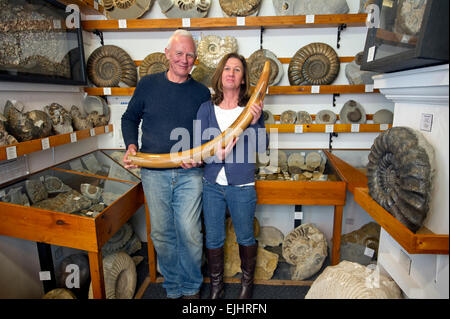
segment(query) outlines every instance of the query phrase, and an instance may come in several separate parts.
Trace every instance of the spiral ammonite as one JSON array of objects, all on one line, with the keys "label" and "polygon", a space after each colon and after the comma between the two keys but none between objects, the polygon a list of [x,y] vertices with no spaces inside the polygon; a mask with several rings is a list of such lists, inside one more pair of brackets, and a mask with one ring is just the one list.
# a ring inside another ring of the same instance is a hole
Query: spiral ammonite
[{"label": "spiral ammonite", "polygon": [[434,176],[434,149],[426,140],[421,133],[408,127],[392,127],[378,136],[375,140],[368,157],[367,172],[369,194],[373,199],[409,229],[414,233],[422,226],[430,206],[433,174]]},{"label": "spiral ammonite", "polygon": [[229,53],[237,52],[238,48],[236,38],[228,36],[222,38],[218,36],[214,35],[208,35],[202,37],[199,42],[197,50],[199,62],[201,62],[210,68],[216,68],[222,57]]},{"label": "spiral ammonite", "polygon": [[265,61],[269,59],[271,66],[271,72],[269,78],[269,85],[276,85],[281,79],[283,75],[283,67],[276,55],[272,52],[266,49],[260,49],[251,54],[247,61],[249,72],[249,76],[250,84],[254,86],[257,82],[264,66]]},{"label": "spiral ammonite", "polygon": [[169,62],[164,53],[159,52],[155,52],[150,54],[145,57],[141,64],[139,68],[139,77],[141,78],[145,76],[145,75],[163,72],[167,71],[169,68]]},{"label": "spiral ammonite", "polygon": [[211,0],[158,0],[159,5],[161,9],[161,12],[165,14],[169,18],[190,18],[205,17],[207,14],[211,5]]},{"label": "spiral ammonite", "polygon": [[258,12],[262,0],[219,0],[221,8],[225,15],[230,16],[249,16],[254,14]]},{"label": "spiral ammonite", "polygon": [[136,19],[140,17],[149,10],[152,5],[154,0],[103,0],[103,5],[106,10],[105,12],[107,17],[110,19]]},{"label": "spiral ammonite", "polygon": [[130,86],[136,86],[137,80],[137,72],[135,63],[129,55],[122,49],[114,45],[105,45],[96,49],[89,57],[87,63],[87,71],[89,79],[98,87],[117,87],[120,81],[121,81]]},{"label": "spiral ammonite", "polygon": [[324,85],[332,83],[338,75],[340,64],[338,56],[332,47],[324,43],[312,43],[303,47],[297,51],[289,63],[288,72],[289,81],[291,85]]}]

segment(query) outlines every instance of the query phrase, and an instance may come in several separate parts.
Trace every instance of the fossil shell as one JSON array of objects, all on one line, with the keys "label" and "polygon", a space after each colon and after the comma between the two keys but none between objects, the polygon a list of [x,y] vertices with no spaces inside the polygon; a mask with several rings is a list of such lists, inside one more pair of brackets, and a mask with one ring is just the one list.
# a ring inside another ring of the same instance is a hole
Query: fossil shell
[{"label": "fossil shell", "polygon": [[402,293],[395,281],[383,274],[379,270],[363,266],[357,263],[347,261],[343,261],[335,266],[328,266],[314,281],[304,299],[402,299]]},{"label": "fossil shell", "polygon": [[318,124],[333,124],[336,122],[337,118],[336,114],[333,112],[329,110],[320,110],[316,115],[315,122]]},{"label": "fossil shell", "polygon": [[373,122],[377,124],[392,124],[393,122],[393,114],[390,110],[384,109],[382,109],[378,111],[373,115]]},{"label": "fossil shell", "polygon": [[270,111],[266,110],[263,110],[263,112],[264,120],[265,124],[275,124],[274,116],[273,115]]},{"label": "fossil shell", "polygon": [[62,288],[55,288],[45,294],[42,298],[43,299],[77,299],[74,293],[69,290],[70,289]]},{"label": "fossil shell", "polygon": [[110,19],[136,19],[140,17],[152,7],[154,0],[103,0],[103,4],[105,9],[106,15]]},{"label": "fossil shell", "polygon": [[323,85],[330,84],[334,81],[338,74],[340,66],[340,61],[334,49],[330,46],[324,43],[312,43],[299,49],[295,54],[289,63],[288,72],[289,81],[291,85]]},{"label": "fossil shell", "polygon": [[341,123],[350,124],[357,124],[366,123],[366,113],[362,105],[359,103],[353,100],[348,100],[344,105],[340,112],[340,121]]},{"label": "fossil shell", "polygon": [[212,78],[214,74],[215,70],[215,68],[210,68],[205,65],[206,64],[200,63],[194,68],[194,69],[191,74],[192,78],[208,87],[211,87],[212,83]]},{"label": "fossil shell", "polygon": [[22,192],[22,187],[13,188],[15,187],[9,189],[7,193],[0,197],[0,201],[17,204],[17,205],[30,206],[30,203],[28,198],[27,195]]},{"label": "fossil shell", "polygon": [[94,50],[87,60],[87,71],[89,79],[98,87],[117,87],[121,81],[122,82],[132,87],[137,85],[137,72],[135,63],[126,51],[115,45],[104,45]]},{"label": "fossil shell", "polygon": [[164,53],[159,52],[155,52],[150,54],[146,56],[139,67],[139,77],[141,78],[145,76],[145,75],[163,72],[167,71],[169,68],[169,62]]},{"label": "fossil shell", "polygon": [[289,110],[282,112],[282,114],[280,116],[280,123],[283,124],[293,124],[296,122],[297,118],[297,114],[296,112],[291,110]]},{"label": "fossil shell", "polygon": [[209,9],[211,5],[211,0],[158,0],[158,3],[161,9],[161,12],[169,18],[198,18],[205,17],[208,13]]},{"label": "fossil shell", "polygon": [[40,180],[32,179],[25,181],[25,189],[28,196],[30,200],[33,204],[48,198],[48,193],[46,189]]},{"label": "fossil shell", "polygon": [[13,136],[9,134],[6,130],[5,126],[4,126],[3,122],[0,121],[0,146],[4,146],[9,145],[14,143],[18,143],[17,139]]},{"label": "fossil shell", "polygon": [[257,14],[262,0],[219,0],[220,5],[223,12],[226,16],[249,16]]},{"label": "fossil shell", "polygon": [[72,121],[72,117],[69,112],[65,110],[63,106],[57,103],[53,103],[44,107],[45,111],[50,117],[52,122],[52,129],[55,134],[64,134],[73,132]]},{"label": "fossil shell", "polygon": [[299,124],[311,124],[312,122],[312,118],[310,114],[308,112],[304,111],[299,111],[297,114],[297,119],[296,123]]},{"label": "fossil shell", "polygon": [[235,37],[227,36],[223,38],[215,35],[209,35],[205,36],[202,36],[198,44],[197,53],[198,51],[198,60],[205,65],[210,68],[216,68],[221,59],[228,53],[237,52],[238,48],[237,41]]},{"label": "fossil shell", "polygon": [[346,0],[273,0],[273,5],[275,9],[277,15],[301,15],[324,14],[344,14],[349,12],[349,8],[347,4]]},{"label": "fossil shell", "polygon": [[368,157],[367,172],[369,194],[376,202],[412,231],[416,232],[422,225],[429,210],[431,198],[432,184],[434,172],[434,150],[420,132],[410,128],[401,126],[391,128],[383,132],[375,139]]},{"label": "fossil shell", "polygon": [[282,64],[274,53],[266,49],[261,49],[254,52],[247,60],[249,73],[250,84],[254,86],[257,83],[260,76],[266,60],[269,60],[271,65],[271,70],[269,78],[269,85],[276,85],[281,79],[284,73]]},{"label": "fossil shell", "polygon": [[80,186],[80,190],[83,195],[90,199],[94,201],[98,201],[102,193],[102,188],[101,188],[97,186],[86,183],[82,183]]},{"label": "fossil shell", "polygon": [[92,205],[92,202],[87,198],[82,195],[78,192],[73,189],[64,193],[60,193],[55,197],[45,199],[32,205],[32,207],[40,208],[60,212],[69,213],[69,214],[78,212],[82,209],[86,209]]},{"label": "fossil shell", "polygon": [[74,105],[72,105],[70,112],[72,119],[73,128],[77,131],[90,128],[93,128],[93,124],[92,122],[88,120],[86,116],[82,114],[78,107]]},{"label": "fossil shell", "polygon": [[278,246],[282,243],[284,239],[284,235],[283,234],[280,230],[275,227],[271,226],[264,226],[260,228],[260,232],[257,239],[258,240],[258,244],[263,246]]},{"label": "fossil shell", "polygon": [[290,174],[301,174],[306,167],[305,160],[305,156],[300,153],[296,152],[289,155],[287,165],[288,163],[288,169]]},{"label": "fossil shell", "polygon": [[312,224],[303,224],[291,231],[285,238],[282,247],[282,254],[288,263],[296,266],[292,278],[294,280],[301,280],[310,277],[320,270],[327,255],[327,242],[325,236],[317,227]]},{"label": "fossil shell", "polygon": [[133,229],[131,225],[127,222],[114,234],[102,248],[102,254],[106,255],[114,253],[119,251],[123,249],[131,238],[133,234]]},{"label": "fossil shell", "polygon": [[400,0],[397,4],[397,17],[395,21],[394,32],[401,34],[406,34],[412,36],[416,36],[419,34],[427,2],[423,0]]},{"label": "fossil shell", "polygon": [[[347,234],[343,234],[341,238],[341,242],[343,246],[348,243],[356,244],[360,246],[364,249],[365,247],[369,247],[375,251],[374,257],[376,258],[378,251],[380,233],[380,229],[381,229],[380,225],[374,222],[369,222],[358,229]],[[343,249],[341,246],[341,253]],[[357,261],[355,260],[349,260],[352,261]]]},{"label": "fossil shell", "polygon": [[68,185],[64,184],[60,179],[54,176],[48,175],[47,174],[44,178],[44,184],[46,191],[47,189],[48,194],[58,193],[70,191],[71,189]]},{"label": "fossil shell", "polygon": [[317,152],[311,151],[313,152],[310,152],[306,155],[305,160],[306,168],[310,170],[314,170],[318,168],[321,164],[323,160],[321,155]]}]

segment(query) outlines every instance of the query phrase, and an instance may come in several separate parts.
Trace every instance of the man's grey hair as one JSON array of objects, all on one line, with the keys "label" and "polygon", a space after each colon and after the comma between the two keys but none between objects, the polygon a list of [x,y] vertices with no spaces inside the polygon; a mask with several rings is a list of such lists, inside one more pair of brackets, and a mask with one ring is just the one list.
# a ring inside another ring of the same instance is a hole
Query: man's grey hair
[{"label": "man's grey hair", "polygon": [[184,37],[192,38],[190,39],[193,41],[195,49],[195,51],[197,50],[196,43],[190,31],[182,29],[178,29],[173,33],[169,39],[168,43],[166,47],[167,50],[170,50],[171,45],[174,38],[183,36]]}]

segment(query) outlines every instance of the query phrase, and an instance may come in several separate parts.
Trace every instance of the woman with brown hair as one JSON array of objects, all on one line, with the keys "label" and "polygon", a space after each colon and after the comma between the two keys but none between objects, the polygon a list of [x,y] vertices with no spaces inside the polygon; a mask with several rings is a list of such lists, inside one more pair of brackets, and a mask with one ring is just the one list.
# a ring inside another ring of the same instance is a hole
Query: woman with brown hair
[{"label": "woman with brown hair", "polygon": [[[254,237],[253,223],[257,199],[254,182],[256,152],[265,151],[268,143],[264,120],[261,116],[263,104],[252,104],[251,109],[253,118],[249,126],[238,139],[234,139],[225,148],[219,147],[216,151],[215,156],[205,161],[203,184],[203,214],[206,233],[206,242],[208,266],[211,282],[211,298],[215,299],[223,297],[224,252],[226,207],[228,207],[236,234],[241,261],[242,277],[241,281],[242,287],[239,299],[251,298],[252,294],[254,273],[256,264],[257,243]],[[197,116],[200,125],[202,134],[201,143],[203,144],[213,139],[224,131],[239,117],[250,97],[250,87],[246,59],[237,53],[230,53],[221,60],[212,79],[212,86],[214,90],[211,101],[207,101],[200,106]]]}]

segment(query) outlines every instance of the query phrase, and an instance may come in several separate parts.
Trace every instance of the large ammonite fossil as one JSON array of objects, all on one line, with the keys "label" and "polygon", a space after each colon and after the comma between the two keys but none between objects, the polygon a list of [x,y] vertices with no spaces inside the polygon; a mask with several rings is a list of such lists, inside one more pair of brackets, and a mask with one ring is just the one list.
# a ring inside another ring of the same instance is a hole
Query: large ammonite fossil
[{"label": "large ammonite fossil", "polygon": [[273,0],[273,4],[275,11],[277,15],[301,15],[324,14],[344,14],[349,12],[349,8],[347,4],[346,0]]},{"label": "large ammonite fossil", "polygon": [[266,49],[261,49],[254,52],[247,60],[249,73],[250,85],[256,85],[261,73],[264,66],[266,59],[271,63],[271,73],[269,79],[269,85],[276,85],[281,79],[283,75],[283,67],[276,55],[272,52]]},{"label": "large ammonite fossil", "polygon": [[291,85],[324,85],[332,83],[334,81],[338,74],[340,66],[340,61],[334,49],[330,46],[324,43],[312,43],[303,47],[297,51],[289,63],[288,72],[289,81]]},{"label": "large ammonite fossil", "polygon": [[430,206],[432,186],[432,181],[434,173],[434,150],[420,132],[407,127],[392,127],[378,136],[375,140],[368,157],[367,172],[369,194],[374,200],[412,231],[416,232],[422,225]]},{"label": "large ammonite fossil", "polygon": [[356,101],[352,100],[348,100],[344,105],[340,112],[340,122],[344,124],[361,124],[366,122],[366,113],[362,105]]},{"label": "large ammonite fossil", "polygon": [[255,15],[258,13],[261,2],[261,0],[219,0],[220,5],[224,15],[229,16],[248,16]]},{"label": "large ammonite fossil", "polygon": [[211,4],[211,0],[158,0],[158,3],[161,9],[161,12],[169,18],[198,18],[205,17],[208,13]]},{"label": "large ammonite fossil", "polygon": [[253,117],[252,113],[250,111],[250,107],[252,104],[261,102],[264,98],[268,84],[268,80],[270,72],[270,63],[266,61],[262,74],[246,106],[238,118],[233,123],[233,124],[218,136],[212,140],[198,147],[183,152],[162,154],[155,154],[137,153],[135,156],[129,155],[128,158],[134,165],[145,167],[162,168],[170,168],[180,166],[183,162],[187,162],[192,159],[197,162],[204,160],[214,155],[219,144],[224,147],[234,138],[240,136],[250,123]]},{"label": "large ammonite fossil", "polygon": [[210,68],[200,62],[194,69],[191,74],[192,78],[208,87],[212,87],[212,78],[214,74],[215,70],[214,68]]},{"label": "large ammonite fossil", "polygon": [[140,17],[152,7],[154,0],[103,0],[103,4],[105,9],[106,15],[109,19],[136,19]]},{"label": "large ammonite fossil", "polygon": [[197,52],[198,56],[198,60],[205,65],[210,68],[216,68],[222,57],[229,53],[237,52],[238,48],[237,41],[235,37],[227,36],[223,38],[215,35],[209,35],[205,36],[202,36],[198,44]]},{"label": "large ammonite fossil", "polygon": [[96,49],[89,57],[87,63],[87,71],[89,79],[98,87],[115,87],[119,85],[119,82],[123,82],[131,87],[136,86],[137,80],[137,73],[136,66],[132,58],[124,50],[117,46],[113,45],[105,45]]},{"label": "large ammonite fossil", "polygon": [[155,52],[150,54],[146,56],[139,67],[139,77],[141,78],[145,76],[145,75],[163,72],[167,71],[169,68],[169,62],[164,53],[159,52]]},{"label": "large ammonite fossil", "polygon": [[316,115],[315,122],[318,124],[333,124],[336,122],[337,118],[336,114],[333,112],[329,110],[320,110]]}]

